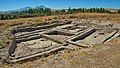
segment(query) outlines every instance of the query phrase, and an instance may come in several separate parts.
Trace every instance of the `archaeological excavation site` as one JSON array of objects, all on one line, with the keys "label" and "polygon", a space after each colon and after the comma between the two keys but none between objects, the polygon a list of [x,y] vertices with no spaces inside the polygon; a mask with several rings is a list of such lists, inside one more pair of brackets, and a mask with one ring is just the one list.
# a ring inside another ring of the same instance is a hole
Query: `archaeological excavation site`
[{"label": "archaeological excavation site", "polygon": [[80,20],[74,20],[56,21],[52,21],[49,25],[49,23],[41,25],[33,26],[30,27],[26,26],[22,27],[18,26],[14,27],[11,29],[11,33],[13,37],[12,41],[10,42],[10,46],[8,50],[7,62],[12,63],[13,63],[30,59],[40,56],[43,56],[48,55],[52,53],[55,53],[59,51],[70,50],[80,50],[90,48],[94,46],[100,46],[100,45],[110,41],[113,39],[119,38],[120,36],[120,25],[116,24],[113,25],[111,22],[107,21],[91,20],[82,19]]}]

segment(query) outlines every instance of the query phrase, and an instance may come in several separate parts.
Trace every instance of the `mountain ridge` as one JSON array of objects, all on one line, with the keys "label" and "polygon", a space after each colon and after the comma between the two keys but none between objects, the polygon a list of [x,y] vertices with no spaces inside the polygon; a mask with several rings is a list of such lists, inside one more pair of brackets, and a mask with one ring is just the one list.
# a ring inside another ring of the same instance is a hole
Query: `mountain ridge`
[{"label": "mountain ridge", "polygon": [[31,9],[36,9],[43,8],[43,9],[47,8],[47,7],[43,5],[39,5],[41,6],[31,7],[29,6],[21,8],[14,10],[2,11],[0,11],[0,13],[5,13],[18,12],[23,11]]}]

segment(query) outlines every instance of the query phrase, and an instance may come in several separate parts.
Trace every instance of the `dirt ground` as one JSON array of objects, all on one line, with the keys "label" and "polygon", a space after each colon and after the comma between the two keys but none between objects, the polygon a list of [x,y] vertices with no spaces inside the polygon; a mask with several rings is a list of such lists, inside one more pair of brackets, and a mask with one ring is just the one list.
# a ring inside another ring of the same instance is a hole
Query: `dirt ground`
[{"label": "dirt ground", "polygon": [[39,57],[34,60],[31,60],[17,63],[13,64],[7,64],[2,67],[5,68],[118,68],[120,67],[119,63],[120,65],[120,58],[119,60],[120,56],[120,38],[116,39],[118,40],[113,40],[109,42],[105,43],[102,45],[95,46],[91,48],[80,50],[70,51],[72,50],[66,50],[63,52],[59,52],[58,54],[49,56],[47,57],[39,58]]},{"label": "dirt ground", "polygon": [[[107,42],[102,45],[96,45],[92,47],[86,49],[78,50],[67,50],[61,51],[56,54],[53,54],[49,56],[40,58],[41,57],[37,57],[33,59],[27,60],[23,62],[21,62],[10,64],[4,63],[6,64],[0,64],[0,68],[120,68],[120,36],[119,38],[112,40],[109,42]],[[0,23],[0,28],[1,32],[0,34],[0,38],[2,38],[2,35],[1,35],[6,28],[7,30],[9,26],[10,27],[17,25],[22,25],[27,23],[28,24],[32,23],[33,24],[38,24],[34,22],[42,22],[42,21],[44,17],[44,21],[46,21],[56,19],[79,19],[83,18],[87,19],[91,19],[106,20],[113,21],[113,23],[120,23],[120,15],[112,14],[97,14],[95,13],[87,14],[81,13],[83,14],[67,15],[62,15],[58,18],[57,16],[41,17],[32,18],[11,20],[1,20]],[[10,37],[4,37],[3,40],[5,40],[4,43],[1,41],[0,40],[0,44],[3,44],[8,42],[9,41],[8,38]],[[6,33],[5,36],[9,36],[10,35]],[[31,23],[28,23],[29,22]]]}]

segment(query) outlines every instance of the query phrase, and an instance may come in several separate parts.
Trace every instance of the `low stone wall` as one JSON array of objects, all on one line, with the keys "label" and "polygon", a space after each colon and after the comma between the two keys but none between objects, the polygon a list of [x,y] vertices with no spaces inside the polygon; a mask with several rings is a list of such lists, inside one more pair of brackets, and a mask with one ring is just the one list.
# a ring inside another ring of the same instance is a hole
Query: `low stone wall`
[{"label": "low stone wall", "polygon": [[95,32],[95,29],[91,28],[93,29],[89,29],[85,32],[77,36],[72,38],[71,41],[81,40]]},{"label": "low stone wall", "polygon": [[[103,43],[107,41],[109,39],[116,35],[117,32],[110,29],[109,28],[107,29],[106,30],[104,26],[99,28],[98,27],[97,25],[96,28],[94,24],[93,28],[89,21],[78,22],[77,24],[73,22],[73,24],[71,21],[63,22],[57,21],[57,23],[54,23],[46,25],[39,25],[35,27],[36,26],[31,27],[16,29],[14,29],[10,32],[13,34],[14,38],[14,39],[11,43],[11,47],[9,49],[9,62],[16,62],[25,60],[39,56],[44,56],[44,55],[58,51],[62,49],[75,49],[71,46],[74,46],[75,44],[75,48],[86,48],[90,47],[88,46],[90,45],[85,43],[94,42],[97,38],[98,43]],[[101,31],[104,30],[103,32],[103,35],[106,32],[106,33],[106,34],[101,36],[100,34],[99,36],[99,31]],[[108,31],[113,31],[113,32],[109,34],[110,33],[105,31],[107,31],[110,30]],[[16,56],[14,58],[14,54],[15,52]],[[83,42],[84,39],[85,42]],[[98,34],[97,32],[98,30]],[[18,50],[17,48],[18,46]],[[16,52],[15,50],[16,48]],[[61,23],[58,23],[59,22]],[[85,23],[86,22],[88,23]],[[90,41],[91,40],[93,41]],[[82,44],[81,42],[82,41]]]},{"label": "low stone wall", "polygon": [[15,40],[13,40],[10,45],[9,52],[8,50],[9,56],[13,56],[12,55],[15,51],[16,47],[17,49],[17,44]]},{"label": "low stone wall", "polygon": [[31,40],[38,39],[42,37],[41,35],[34,35],[36,36],[32,36],[27,38],[16,39],[15,41],[18,43],[27,41]]},{"label": "low stone wall", "polygon": [[51,49],[49,49],[43,52],[33,54],[33,55],[21,57],[20,59],[20,57],[12,60],[9,60],[10,63],[12,63],[25,60],[35,57],[39,56],[43,56],[47,54],[52,53],[57,51],[61,51],[60,50],[65,48],[66,50],[65,46],[68,44],[63,44],[61,45]]},{"label": "low stone wall", "polygon": [[70,36],[74,35],[74,34],[67,32],[69,31],[59,30],[52,30],[54,31],[49,31],[45,34],[50,35],[59,35]]},{"label": "low stone wall", "polygon": [[11,32],[14,34],[20,32],[28,32],[36,30],[45,29],[54,27],[59,26],[66,24],[70,24],[72,22],[70,21],[66,22],[60,23],[55,23],[47,25],[45,25],[34,27],[25,28],[19,29],[13,29]]}]

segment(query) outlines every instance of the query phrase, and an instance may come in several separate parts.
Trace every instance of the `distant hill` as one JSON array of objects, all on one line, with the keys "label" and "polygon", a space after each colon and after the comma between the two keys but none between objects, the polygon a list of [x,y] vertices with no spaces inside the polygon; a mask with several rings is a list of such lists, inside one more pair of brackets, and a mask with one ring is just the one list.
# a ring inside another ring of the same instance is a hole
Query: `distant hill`
[{"label": "distant hill", "polygon": [[120,14],[120,10],[116,9],[112,9],[100,8],[93,8],[95,7],[91,8],[70,8],[70,7],[67,9],[53,9],[46,7],[42,5],[34,7],[28,7],[30,6],[22,8],[15,10],[5,11],[0,13],[0,20],[12,19],[25,18],[34,17],[43,16],[58,15],[72,14],[77,13],[105,13],[114,14],[118,14],[116,13]]},{"label": "distant hill", "polygon": [[31,7],[26,7],[22,8],[14,11],[23,11],[28,10],[33,8]]},{"label": "distant hill", "polygon": [[[30,7],[29,5],[28,7],[23,7],[24,8],[16,9],[16,10],[9,10],[9,11],[0,11],[1,14],[4,14],[4,13],[21,12],[21,11],[25,11],[30,9],[39,9],[42,8],[45,9],[45,8],[49,8],[43,5],[37,6],[36,7]],[[120,9],[111,9],[111,8],[106,8],[106,10],[108,10],[109,12],[111,12],[111,13],[117,13],[118,12],[118,10],[120,10]],[[56,11],[57,9],[51,9],[51,11],[53,11],[53,12]],[[104,8],[105,9],[105,8]]]},{"label": "distant hill", "polygon": [[48,8],[43,5],[41,5],[34,8],[36,9],[43,8],[43,9],[46,8]]},{"label": "distant hill", "polygon": [[0,13],[4,13],[2,14],[6,13],[17,12],[25,11],[31,9],[37,9],[44,8],[42,9],[48,8],[43,5],[39,5],[41,6],[32,7],[28,6],[29,7],[24,7],[19,9],[6,11],[0,11]]}]

